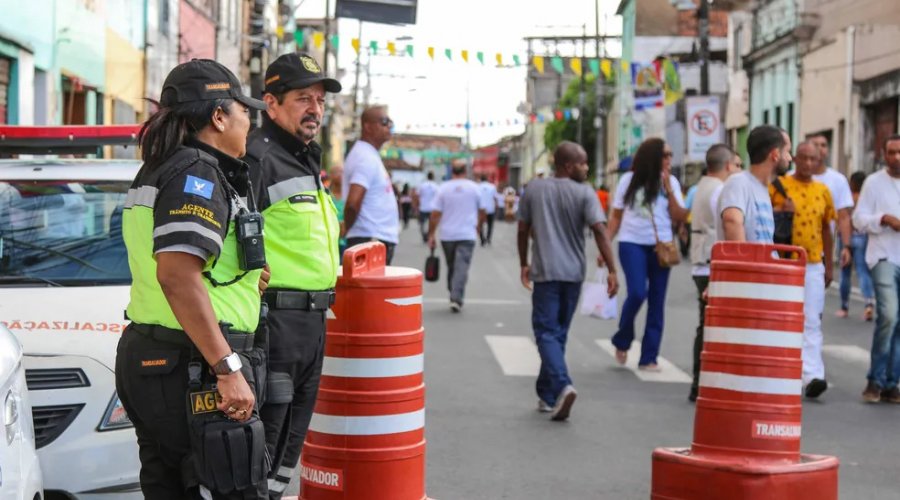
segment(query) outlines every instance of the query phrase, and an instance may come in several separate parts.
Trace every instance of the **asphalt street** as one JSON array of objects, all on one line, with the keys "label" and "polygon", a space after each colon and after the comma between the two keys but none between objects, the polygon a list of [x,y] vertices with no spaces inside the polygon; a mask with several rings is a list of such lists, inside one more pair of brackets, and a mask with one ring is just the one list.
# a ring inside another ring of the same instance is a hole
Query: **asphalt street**
[{"label": "asphalt street", "polygon": [[[530,327],[530,293],[520,285],[514,224],[498,223],[493,246],[476,249],[462,313],[450,312],[445,281],[425,284],[423,312],[426,331],[427,437],[427,487],[429,496],[438,500],[587,498],[598,499],[642,499],[650,497],[651,451],[657,447],[688,447],[692,438],[694,406],[687,401],[692,343],[697,320],[697,305],[689,264],[683,263],[673,271],[669,286],[661,364],[667,368],[655,378],[618,365],[608,350],[617,322],[577,316],[572,324],[567,353],[569,368],[579,394],[569,422],[557,423],[537,411],[534,387],[537,358]],[[830,290],[824,315],[825,359],[829,390],[817,401],[804,401],[802,452],[838,456],[841,499],[897,499],[900,458],[896,445],[900,406],[862,404],[860,394],[864,386],[873,324],[861,321],[862,303],[855,299],[848,319],[835,319],[836,290]],[[413,223],[402,235],[394,265],[422,268],[427,251]],[[623,283],[618,301],[625,300]],[[447,276],[442,262],[442,279]]]}]

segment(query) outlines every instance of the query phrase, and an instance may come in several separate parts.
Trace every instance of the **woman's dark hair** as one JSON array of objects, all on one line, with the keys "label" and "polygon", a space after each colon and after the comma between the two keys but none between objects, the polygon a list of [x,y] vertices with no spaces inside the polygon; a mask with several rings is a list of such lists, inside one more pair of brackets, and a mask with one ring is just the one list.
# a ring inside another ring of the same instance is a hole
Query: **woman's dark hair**
[{"label": "woman's dark hair", "polygon": [[408,183],[404,183],[404,184],[402,188],[402,194],[404,195],[408,195],[410,190],[410,187]]},{"label": "woman's dark hair", "polygon": [[857,171],[850,176],[849,183],[852,192],[860,192],[862,188],[864,182],[867,176],[865,172]]},{"label": "woman's dark hair", "polygon": [[662,139],[656,138],[646,139],[639,147],[633,158],[632,167],[633,175],[624,197],[624,203],[632,208],[638,191],[644,189],[644,204],[649,207],[659,194],[661,186],[661,176],[665,143]]},{"label": "woman's dark hair", "polygon": [[[138,135],[138,142],[141,148],[141,157],[145,164],[152,168],[159,165],[175,153],[178,147],[205,127],[211,123],[211,119],[216,109],[220,107],[228,115],[233,99],[217,99],[215,100],[187,102],[159,108],[143,125]],[[175,92],[171,88],[163,92]]]}]

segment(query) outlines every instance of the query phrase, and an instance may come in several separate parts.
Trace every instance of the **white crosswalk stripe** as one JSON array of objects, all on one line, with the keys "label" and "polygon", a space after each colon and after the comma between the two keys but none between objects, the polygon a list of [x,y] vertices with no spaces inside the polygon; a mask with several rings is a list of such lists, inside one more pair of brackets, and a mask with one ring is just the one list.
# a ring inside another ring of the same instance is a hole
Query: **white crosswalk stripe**
[{"label": "white crosswalk stripe", "polygon": [[495,358],[499,364],[504,374],[508,376],[523,376],[536,377],[540,369],[540,358],[533,340],[529,337],[519,336],[487,335],[485,338]]},{"label": "white crosswalk stripe", "polygon": [[[656,372],[643,371],[638,369],[638,360],[641,347],[640,342],[634,341],[624,368],[633,372],[640,380],[648,382],[679,383],[691,383],[692,377],[664,358],[659,356],[657,361],[660,371]],[[596,342],[599,347],[615,359],[615,348],[611,343],[609,339],[598,339]]]}]

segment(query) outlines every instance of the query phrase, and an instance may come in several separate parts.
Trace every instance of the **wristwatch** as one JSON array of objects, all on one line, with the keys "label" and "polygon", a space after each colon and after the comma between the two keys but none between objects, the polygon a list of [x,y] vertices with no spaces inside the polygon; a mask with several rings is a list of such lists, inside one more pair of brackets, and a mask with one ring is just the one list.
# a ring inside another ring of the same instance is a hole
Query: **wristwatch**
[{"label": "wristwatch", "polygon": [[213,366],[213,372],[217,375],[228,375],[238,371],[243,367],[239,354],[233,352],[222,359]]}]

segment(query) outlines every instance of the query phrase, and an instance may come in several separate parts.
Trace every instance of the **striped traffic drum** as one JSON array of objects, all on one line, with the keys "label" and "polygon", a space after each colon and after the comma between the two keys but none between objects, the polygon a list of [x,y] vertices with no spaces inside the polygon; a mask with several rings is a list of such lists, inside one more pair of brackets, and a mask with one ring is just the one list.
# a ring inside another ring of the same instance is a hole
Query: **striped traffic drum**
[{"label": "striped traffic drum", "polygon": [[317,401],[301,456],[301,498],[308,500],[332,499],[421,500],[425,498],[425,389],[423,375],[422,274],[414,269],[385,266],[385,246],[380,243],[368,243],[346,250],[336,289],[336,301],[329,316],[323,369]]},{"label": "striped traffic drum", "polygon": [[[802,368],[801,353],[804,317],[803,309],[806,256],[802,249],[777,245],[731,242],[719,242],[713,247],[701,366],[692,451],[697,454],[716,454],[793,461],[800,457]],[[781,258],[778,252],[795,252],[796,258]]]}]

